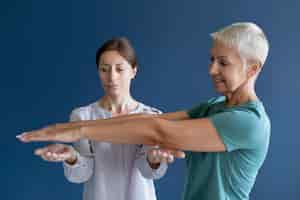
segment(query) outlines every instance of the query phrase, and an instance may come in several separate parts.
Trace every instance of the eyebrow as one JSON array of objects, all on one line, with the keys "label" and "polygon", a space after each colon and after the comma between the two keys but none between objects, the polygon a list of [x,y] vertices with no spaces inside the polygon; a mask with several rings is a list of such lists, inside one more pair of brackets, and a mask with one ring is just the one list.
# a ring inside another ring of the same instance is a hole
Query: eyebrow
[{"label": "eyebrow", "polygon": [[226,58],[225,59],[229,58],[226,56],[219,56],[215,57],[219,59],[221,58],[222,59]]},{"label": "eyebrow", "polygon": [[[102,63],[100,63],[100,65],[104,65],[111,66],[110,64]],[[115,64],[115,65],[119,66],[125,64],[123,63],[119,63]]]}]

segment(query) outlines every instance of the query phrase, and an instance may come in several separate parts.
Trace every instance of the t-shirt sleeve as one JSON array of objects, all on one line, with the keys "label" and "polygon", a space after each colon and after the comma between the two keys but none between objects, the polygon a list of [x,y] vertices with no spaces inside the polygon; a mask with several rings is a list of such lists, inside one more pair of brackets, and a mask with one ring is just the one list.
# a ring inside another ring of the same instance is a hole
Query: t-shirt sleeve
[{"label": "t-shirt sleeve", "polygon": [[263,144],[264,138],[264,132],[261,120],[258,115],[253,112],[246,110],[236,110],[232,111],[227,111],[215,114],[208,117],[213,124],[217,131],[225,146],[227,151],[232,151],[240,149],[253,149],[258,147]]},{"label": "t-shirt sleeve", "polygon": [[191,118],[197,118],[204,117],[204,116],[208,109],[208,103],[203,103],[199,105],[192,108],[188,110],[187,111],[188,116]]}]

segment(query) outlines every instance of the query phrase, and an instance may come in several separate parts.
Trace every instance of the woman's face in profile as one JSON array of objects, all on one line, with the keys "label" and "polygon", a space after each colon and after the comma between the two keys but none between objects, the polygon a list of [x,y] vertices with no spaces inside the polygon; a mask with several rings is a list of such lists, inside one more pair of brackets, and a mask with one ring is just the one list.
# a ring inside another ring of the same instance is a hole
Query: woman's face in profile
[{"label": "woman's face in profile", "polygon": [[246,79],[247,75],[241,58],[237,49],[229,47],[222,43],[218,41],[214,41],[211,50],[211,55],[209,69],[209,73],[213,81],[214,86],[217,92],[221,93],[225,95],[227,93],[231,93],[237,89]]},{"label": "woman's face in profile", "polygon": [[130,86],[131,80],[135,77],[136,73],[136,68],[134,68],[129,64],[127,60],[118,53],[118,51],[105,51],[101,56],[98,71],[102,86],[106,94],[107,95],[115,97],[126,95],[130,92]]}]

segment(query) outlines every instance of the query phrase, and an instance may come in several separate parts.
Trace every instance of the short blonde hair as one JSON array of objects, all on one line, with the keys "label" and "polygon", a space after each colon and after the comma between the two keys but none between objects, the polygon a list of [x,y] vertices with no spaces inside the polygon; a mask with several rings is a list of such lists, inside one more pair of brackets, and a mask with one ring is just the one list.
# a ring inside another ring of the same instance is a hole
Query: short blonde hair
[{"label": "short blonde hair", "polygon": [[245,58],[248,61],[257,61],[263,66],[266,60],[268,54],[269,48],[269,43],[264,33],[261,28],[257,25],[253,23],[247,22],[243,22],[241,23],[235,23],[225,27],[218,31],[210,34],[213,39],[220,41],[226,45],[230,47],[236,48],[239,52],[241,57]]}]

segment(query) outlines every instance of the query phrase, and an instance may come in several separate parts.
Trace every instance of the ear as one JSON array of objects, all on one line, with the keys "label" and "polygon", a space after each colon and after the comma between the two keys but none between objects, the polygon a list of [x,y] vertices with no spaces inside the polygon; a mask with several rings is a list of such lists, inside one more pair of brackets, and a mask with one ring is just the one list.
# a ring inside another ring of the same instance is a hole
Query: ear
[{"label": "ear", "polygon": [[256,76],[261,70],[261,64],[258,62],[250,62],[250,63],[247,70],[247,74],[248,78],[250,78]]},{"label": "ear", "polygon": [[133,69],[133,74],[132,79],[134,79],[137,73],[138,67],[136,65]]}]

